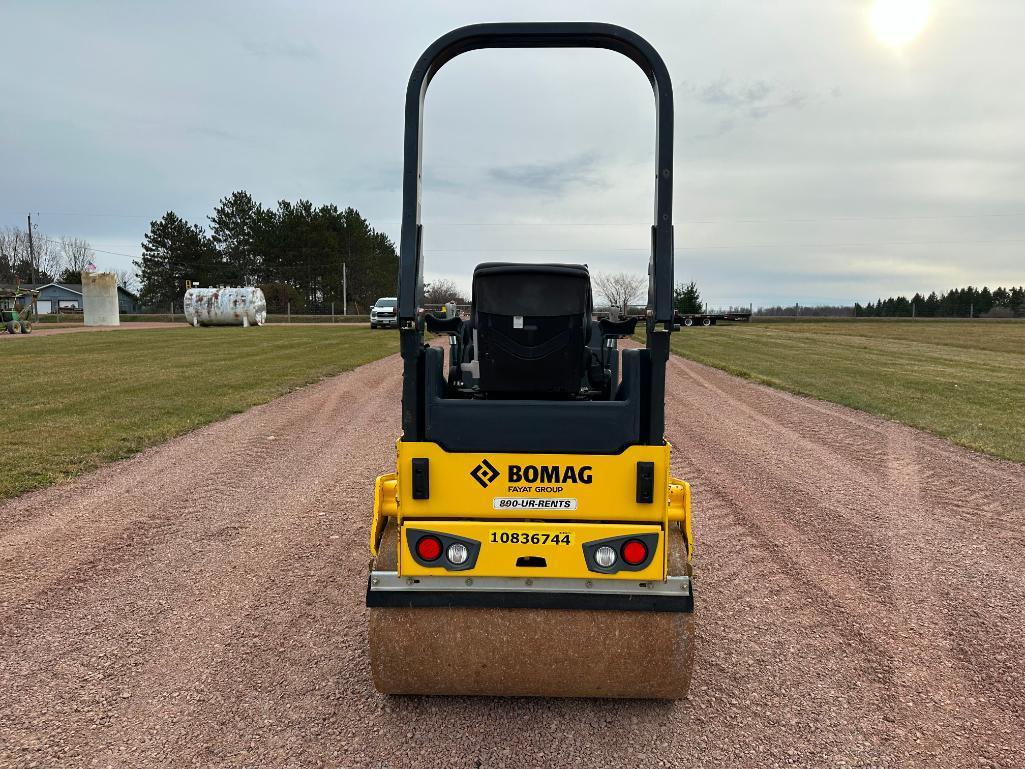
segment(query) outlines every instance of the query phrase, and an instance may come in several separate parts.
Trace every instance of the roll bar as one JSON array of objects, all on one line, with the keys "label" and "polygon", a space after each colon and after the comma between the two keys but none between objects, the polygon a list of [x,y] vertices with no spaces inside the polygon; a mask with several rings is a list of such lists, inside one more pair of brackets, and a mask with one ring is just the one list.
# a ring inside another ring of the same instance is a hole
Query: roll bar
[{"label": "roll bar", "polygon": [[465,26],[440,37],[422,54],[412,71],[407,88],[405,110],[403,203],[400,246],[400,273],[398,294],[400,327],[410,330],[419,326],[416,316],[423,292],[421,193],[423,107],[427,88],[437,71],[453,58],[468,51],[487,48],[599,48],[618,52],[635,62],[647,76],[653,88],[656,106],[656,186],[649,274],[648,305],[653,312],[650,325],[659,324],[672,329],[673,251],[672,214],[673,124],[673,100],[671,79],[663,60],[651,45],[636,33],[616,25],[587,22],[532,22],[528,23],[493,23]]},{"label": "roll bar", "polygon": [[423,325],[417,315],[423,294],[421,203],[422,139],[424,99],[431,80],[442,66],[462,53],[483,48],[598,48],[619,52],[641,67],[652,86],[656,109],[656,180],[648,284],[647,352],[650,361],[647,404],[642,420],[651,443],[663,442],[665,365],[669,352],[669,335],[673,328],[673,239],[672,216],[673,130],[674,113],[671,78],[663,60],[648,42],[630,30],[614,25],[588,22],[480,23],[460,28],[438,38],[420,57],[412,71],[407,88],[405,110],[403,204],[401,228],[398,309],[403,370],[402,425],[406,440],[421,440],[425,432],[422,378],[423,352]]}]

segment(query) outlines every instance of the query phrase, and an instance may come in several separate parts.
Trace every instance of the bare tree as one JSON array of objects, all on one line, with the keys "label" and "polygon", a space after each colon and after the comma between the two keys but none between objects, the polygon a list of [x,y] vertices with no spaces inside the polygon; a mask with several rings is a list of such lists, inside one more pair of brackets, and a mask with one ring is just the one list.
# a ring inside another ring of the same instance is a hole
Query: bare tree
[{"label": "bare tree", "polygon": [[138,288],[138,277],[134,271],[128,270],[115,270],[114,272],[116,277],[117,285],[125,290],[135,294]]},{"label": "bare tree", "polygon": [[34,258],[37,271],[40,280],[46,280],[48,275],[50,280],[59,280],[63,264],[63,254],[58,244],[41,233],[35,233],[33,246],[34,250]]},{"label": "bare tree", "polygon": [[40,281],[47,281],[57,276],[61,265],[61,253],[52,240],[48,238],[43,233],[35,231],[31,250],[27,231],[16,227],[7,227],[0,231],[0,282],[31,282],[33,267]]},{"label": "bare tree", "polygon": [[89,264],[94,262],[95,254],[86,240],[77,237],[61,236],[60,241],[60,252],[61,262],[59,271],[61,279],[71,281],[73,275],[75,280],[79,280],[77,276],[84,271]]},{"label": "bare tree", "polygon": [[591,277],[596,292],[602,296],[611,308],[617,308],[622,315],[627,314],[629,306],[639,300],[643,295],[642,291],[646,283],[644,277],[626,272],[618,272],[614,273],[596,273]]},{"label": "bare tree", "polygon": [[440,305],[450,301],[454,301],[458,304],[466,304],[466,300],[461,294],[453,281],[444,278],[440,278],[425,284],[424,289],[424,298],[423,300],[425,305]]},{"label": "bare tree", "polygon": [[12,283],[16,281],[16,268],[23,258],[23,246],[27,251],[27,238],[24,238],[22,231],[15,227],[6,227],[0,230],[0,283]]}]

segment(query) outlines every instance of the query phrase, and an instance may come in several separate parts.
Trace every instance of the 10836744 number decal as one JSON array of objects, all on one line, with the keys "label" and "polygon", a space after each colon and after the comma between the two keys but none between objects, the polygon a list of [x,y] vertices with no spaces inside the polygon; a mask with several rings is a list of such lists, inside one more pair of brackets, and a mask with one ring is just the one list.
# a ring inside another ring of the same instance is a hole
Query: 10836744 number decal
[{"label": "10836744 number decal", "polygon": [[490,533],[490,541],[494,543],[532,545],[570,545],[572,540],[571,535],[565,532],[553,533],[497,531],[493,529]]}]

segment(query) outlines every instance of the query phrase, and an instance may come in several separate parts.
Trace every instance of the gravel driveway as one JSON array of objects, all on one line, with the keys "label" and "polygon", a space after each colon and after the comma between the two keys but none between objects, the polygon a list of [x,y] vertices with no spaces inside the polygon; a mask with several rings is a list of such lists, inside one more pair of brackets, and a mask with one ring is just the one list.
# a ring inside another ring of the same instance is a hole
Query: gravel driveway
[{"label": "gravel driveway", "polygon": [[373,477],[392,468],[398,424],[399,364],[395,356],[333,378],[58,487],[0,505],[0,766],[490,767],[778,767],[1025,767],[1025,467],[980,456],[907,428],[843,408],[780,393],[674,357],[670,364],[668,422],[676,473],[693,482],[697,532],[698,663],[691,698],[677,702],[382,697],[370,685],[365,655],[364,595],[367,529]]}]

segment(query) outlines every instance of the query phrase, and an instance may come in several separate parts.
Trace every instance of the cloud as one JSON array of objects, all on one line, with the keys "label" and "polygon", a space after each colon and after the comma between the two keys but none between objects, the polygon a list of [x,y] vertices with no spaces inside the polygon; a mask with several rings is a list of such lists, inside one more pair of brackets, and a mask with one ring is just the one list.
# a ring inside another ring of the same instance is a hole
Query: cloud
[{"label": "cloud", "polygon": [[[694,278],[713,303],[832,303],[967,284],[1022,282],[1021,234],[1025,221],[1025,105],[1007,62],[1020,61],[1025,3],[982,3],[935,26],[901,53],[874,44],[862,14],[850,3],[750,3],[726,3],[607,3],[602,15],[651,39],[677,78],[675,206],[678,280]],[[135,254],[150,221],[168,209],[201,223],[220,197],[242,187],[267,204],[301,198],[354,206],[397,239],[402,201],[403,100],[410,70],[430,40],[469,19],[503,21],[511,12],[498,4],[448,0],[443,11],[427,3],[260,3],[260,13],[240,14],[237,5],[186,0],[171,4],[140,3],[133,14],[97,11],[108,4],[0,2],[10,28],[47,29],[47,55],[39,57],[36,37],[12,35],[0,49],[1,121],[6,133],[0,145],[0,226],[24,226],[24,211],[39,211],[42,230],[88,238],[96,249]],[[423,209],[429,248],[443,253],[435,265],[447,276],[469,275],[476,261],[520,247],[523,260],[580,259],[607,271],[645,267],[652,188],[653,123],[650,92],[632,63],[615,54],[580,51],[488,51],[457,58],[432,85],[425,116]],[[555,5],[521,0],[516,14],[539,19],[565,15]],[[103,266],[129,267],[130,259],[104,255]]]},{"label": "cloud", "polygon": [[185,129],[189,132],[200,136],[231,143],[240,143],[246,140],[241,134],[218,127],[206,125],[190,125]]},{"label": "cloud", "polygon": [[242,48],[251,55],[262,58],[276,58],[300,61],[318,61],[321,57],[319,51],[309,42],[289,40],[264,38],[266,39],[246,39],[242,41]]},{"label": "cloud", "polygon": [[493,180],[506,185],[530,191],[550,193],[563,193],[570,185],[581,184],[587,186],[599,186],[603,179],[597,168],[599,159],[596,153],[588,152],[563,160],[549,162],[499,166],[488,168],[487,175]]},{"label": "cloud", "polygon": [[[345,177],[345,182],[355,188],[374,192],[401,193],[403,186],[403,163],[394,160],[382,161],[375,166],[365,166],[355,169],[352,174]],[[424,191],[458,193],[473,187],[466,179],[457,178],[441,165],[425,163],[422,170],[422,183]]]},{"label": "cloud", "polygon": [[[791,109],[803,109],[809,98],[807,93],[793,89],[780,93],[778,87],[763,80],[757,80],[746,83],[735,83],[731,78],[721,77],[713,81],[700,85],[683,81],[680,85],[681,92],[698,102],[725,112],[734,117],[760,120],[775,112]],[[733,128],[733,121],[722,121],[719,126],[727,131]]]},{"label": "cloud", "polygon": [[696,98],[703,103],[731,107],[742,107],[762,103],[772,92],[774,88],[764,81],[760,80],[745,86],[734,86],[728,78],[721,78],[700,88],[690,87]]}]

